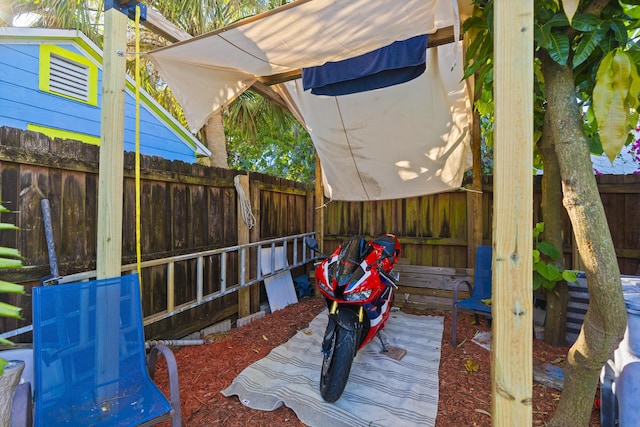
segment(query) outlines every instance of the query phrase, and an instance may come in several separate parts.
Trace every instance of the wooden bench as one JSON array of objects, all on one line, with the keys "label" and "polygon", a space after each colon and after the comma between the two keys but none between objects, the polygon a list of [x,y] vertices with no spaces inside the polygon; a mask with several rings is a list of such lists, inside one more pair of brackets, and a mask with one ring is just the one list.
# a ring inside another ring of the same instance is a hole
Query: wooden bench
[{"label": "wooden bench", "polygon": [[[467,282],[473,285],[474,270],[465,268],[453,268],[411,265],[401,262],[395,266],[394,271],[399,273],[399,286],[395,293],[395,305],[399,307],[407,307],[423,309],[439,309],[451,310],[453,301],[453,289],[460,282]],[[459,290],[459,299],[464,299],[470,297],[467,286],[462,285]]]}]

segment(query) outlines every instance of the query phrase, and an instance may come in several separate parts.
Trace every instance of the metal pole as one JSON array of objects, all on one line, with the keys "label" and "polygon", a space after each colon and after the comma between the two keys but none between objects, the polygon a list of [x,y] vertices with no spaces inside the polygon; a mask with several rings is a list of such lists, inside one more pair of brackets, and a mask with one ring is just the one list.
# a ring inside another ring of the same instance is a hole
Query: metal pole
[{"label": "metal pole", "polygon": [[59,277],[59,272],[55,248],[51,217],[51,211],[50,204],[48,199],[41,199],[41,206],[43,217],[46,241],[50,267],[50,270],[52,278],[56,278]]}]

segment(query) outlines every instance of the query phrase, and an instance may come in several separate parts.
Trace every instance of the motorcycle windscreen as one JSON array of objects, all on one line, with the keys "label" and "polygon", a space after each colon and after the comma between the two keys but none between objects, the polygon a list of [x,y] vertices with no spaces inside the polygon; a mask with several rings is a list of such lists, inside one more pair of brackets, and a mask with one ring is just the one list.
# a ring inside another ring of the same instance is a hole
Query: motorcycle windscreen
[{"label": "motorcycle windscreen", "polygon": [[336,278],[339,286],[344,286],[352,282],[358,281],[364,274],[364,272],[360,265],[365,253],[367,245],[363,238],[359,237],[355,237],[345,241],[342,246],[337,263],[338,263],[336,274]]}]

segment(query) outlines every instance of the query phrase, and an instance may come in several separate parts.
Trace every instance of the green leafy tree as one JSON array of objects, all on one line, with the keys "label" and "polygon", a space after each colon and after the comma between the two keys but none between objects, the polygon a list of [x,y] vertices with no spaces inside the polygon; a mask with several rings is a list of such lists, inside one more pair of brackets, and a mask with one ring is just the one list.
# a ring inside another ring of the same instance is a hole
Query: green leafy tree
[{"label": "green leafy tree", "polygon": [[[281,110],[275,112],[276,114],[265,114],[258,111],[265,106],[262,98],[258,97],[252,102],[233,103],[227,111],[225,123],[243,122],[248,125],[241,127],[229,127],[226,131],[228,142],[227,146],[230,167],[238,169],[265,173],[301,182],[309,183],[314,180],[315,172],[315,152],[308,133],[293,116]],[[249,92],[242,95],[249,97],[256,96]]]},{"label": "green leafy tree", "polygon": [[[539,146],[539,158],[544,161],[543,209],[548,210],[561,199],[570,219],[587,278],[591,303],[579,337],[568,353],[563,391],[557,410],[549,426],[587,426],[601,368],[624,334],[626,315],[616,254],[593,172],[590,152],[604,151],[611,160],[617,154],[621,146],[630,141],[630,130],[635,128],[638,95],[636,61],[638,48],[628,35],[637,32],[639,8],[635,0],[612,1],[608,0],[536,0],[535,5],[535,79],[536,99],[534,123],[536,127],[533,137]],[[476,14],[465,23],[465,31],[470,43],[467,53],[467,76],[476,75],[476,93],[482,91],[480,107],[486,109],[488,117],[492,115],[493,51],[493,1],[476,0]],[[543,216],[545,224],[559,233],[560,214]],[[550,188],[561,188],[562,194],[555,197],[546,197],[544,193]]]},{"label": "green leafy tree", "polygon": [[[549,123],[552,115],[544,115],[543,122],[543,131],[537,143],[540,158],[544,165],[544,173],[542,179],[542,195],[541,199],[542,211],[542,218],[545,225],[542,237],[556,248],[563,248],[562,227],[561,217],[563,213],[562,200],[562,189],[559,164],[555,151],[555,145],[551,135]],[[566,333],[567,311],[569,299],[569,290],[566,281],[560,280],[551,288],[544,288],[546,295],[546,309],[547,313],[545,325],[544,340],[547,344],[554,346],[564,346],[566,341]],[[561,270],[565,269],[564,256],[559,256],[551,261],[557,269]]]},{"label": "green leafy tree", "polygon": [[21,17],[33,27],[48,28],[76,29],[81,31],[100,46],[102,45],[103,22],[102,1],[90,0],[81,1],[71,0],[3,0],[0,4],[0,26],[12,26],[15,19]]}]

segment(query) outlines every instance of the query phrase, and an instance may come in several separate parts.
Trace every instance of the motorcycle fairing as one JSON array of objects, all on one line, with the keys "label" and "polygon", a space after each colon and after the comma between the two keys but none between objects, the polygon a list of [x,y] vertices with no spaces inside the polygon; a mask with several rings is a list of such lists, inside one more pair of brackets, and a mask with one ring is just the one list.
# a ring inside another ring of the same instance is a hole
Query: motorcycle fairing
[{"label": "motorcycle fairing", "polygon": [[[349,273],[343,273],[337,282],[337,287],[345,286],[343,293],[349,293],[353,291],[364,282],[369,279],[372,274],[372,270],[367,270],[368,263],[364,259],[361,263],[353,266]],[[333,275],[331,273],[340,268],[336,265],[340,262],[340,257],[335,257],[330,259],[325,270],[325,278],[328,284],[329,277]]]},{"label": "motorcycle fairing", "polygon": [[[354,236],[344,241],[336,252],[320,265],[319,277],[325,278],[318,284],[329,296],[341,298],[345,295],[358,293],[360,287],[378,273],[372,268],[373,264],[379,261],[382,267],[390,270],[399,254],[397,247],[397,240],[390,235],[384,235],[369,243],[361,236]],[[393,254],[392,259],[382,256],[385,251]],[[366,299],[372,301],[378,298],[375,293]],[[389,286],[385,278],[380,276],[379,280]]]},{"label": "motorcycle fairing", "polygon": [[[338,254],[328,259],[327,264],[323,263],[318,266],[320,273],[318,276],[324,277],[324,281],[321,280],[317,283],[328,293],[333,296],[334,294],[331,288],[334,285],[331,279],[332,275],[330,271],[330,266],[339,258]],[[326,284],[326,287],[321,285]]]},{"label": "motorcycle fairing", "polygon": [[387,312],[392,301],[390,297],[391,289],[387,287],[387,290],[372,304],[366,307],[370,319],[370,323],[371,327],[374,327],[384,320],[383,314]]}]

